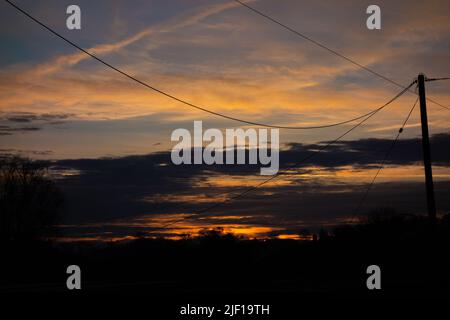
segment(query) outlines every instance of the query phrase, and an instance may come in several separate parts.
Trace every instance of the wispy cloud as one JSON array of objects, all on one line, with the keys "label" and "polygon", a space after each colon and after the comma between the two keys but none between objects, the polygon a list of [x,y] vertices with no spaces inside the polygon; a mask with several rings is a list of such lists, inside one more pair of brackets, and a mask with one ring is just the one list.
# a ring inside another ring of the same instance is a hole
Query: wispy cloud
[{"label": "wispy cloud", "polygon": [[[100,43],[87,49],[141,79],[178,97],[213,110],[273,124],[294,125],[308,125],[338,122],[360,115],[380,106],[397,93],[397,89],[338,58],[290,34],[230,1],[206,4],[202,3],[186,11],[187,4],[168,12],[171,18],[153,23],[119,40],[104,43],[93,35],[88,35],[89,43]],[[369,32],[361,22],[360,1],[346,1],[342,4],[288,1],[284,2],[255,1],[254,5],[311,36],[404,84],[408,83],[419,70],[433,73],[450,70],[448,49],[450,24],[444,17],[449,4],[445,1],[435,0],[424,13],[425,5],[415,1],[405,10],[401,3],[382,2],[384,10],[393,14],[384,18],[383,32]],[[158,119],[160,115],[165,114],[165,121],[177,125],[179,121],[204,119],[211,120],[209,116],[150,91],[115,73],[78,52],[53,57],[51,44],[44,49],[47,59],[29,59],[24,62],[5,66],[0,72],[0,110],[4,113],[30,112],[38,114],[69,113],[71,118],[87,120],[115,120],[150,115]],[[357,131],[386,137],[404,118],[413,98],[406,95],[391,108]],[[448,128],[448,120],[441,115],[442,111],[430,106],[429,111],[434,130],[438,132]],[[448,104],[450,96],[444,84],[432,84],[429,94],[442,103]],[[416,24],[421,13],[436,23],[425,26]],[[289,131],[293,141],[302,141],[310,133],[299,133],[295,136]],[[335,132],[314,132],[316,141],[326,136],[333,136]],[[146,25],[147,21],[135,21],[138,26]],[[123,7],[133,14],[137,8]],[[66,46],[53,38],[51,43]],[[228,122],[221,125],[238,125]]]},{"label": "wispy cloud", "polygon": [[[237,3],[229,2],[216,5],[212,5],[199,9],[194,12],[190,12],[170,19],[162,23],[150,26],[133,35],[114,43],[108,43],[100,44],[90,48],[86,48],[87,51],[97,56],[103,56],[122,49],[130,45],[147,37],[158,34],[171,32],[197,23],[208,17],[219,13],[225,10],[235,7]],[[26,75],[26,77],[41,77],[59,71],[64,68],[73,66],[85,60],[92,58],[82,52],[77,51],[71,54],[61,55],[50,61],[37,66],[31,69]]]}]

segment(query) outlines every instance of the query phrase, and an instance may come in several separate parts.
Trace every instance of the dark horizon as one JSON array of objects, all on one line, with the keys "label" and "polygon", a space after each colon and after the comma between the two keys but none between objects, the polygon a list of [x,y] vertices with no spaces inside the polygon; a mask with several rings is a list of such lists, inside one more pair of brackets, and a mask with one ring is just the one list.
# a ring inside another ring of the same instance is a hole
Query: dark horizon
[{"label": "dark horizon", "polygon": [[[235,165],[230,167],[217,165],[194,165],[183,168],[170,164],[170,152],[161,152],[147,155],[97,159],[60,160],[50,162],[56,181],[66,196],[63,217],[59,227],[60,235],[65,240],[92,240],[105,241],[134,238],[138,233],[140,237],[162,237],[180,239],[188,234],[197,235],[200,230],[222,227],[228,232],[251,238],[277,237],[293,239],[347,223],[355,223],[377,209],[388,208],[404,214],[427,215],[420,139],[401,139],[387,161],[386,166],[396,169],[406,167],[411,178],[391,176],[389,172],[381,173],[369,194],[360,212],[356,212],[358,203],[364,195],[369,183],[392,141],[388,139],[366,139],[342,141],[330,148],[327,153],[309,160],[298,167],[297,175],[280,178],[275,182],[252,192],[244,199],[238,199],[233,203],[226,203],[195,218],[196,212],[226,199],[235,190],[233,186],[211,184],[206,188],[198,185],[198,179],[214,181],[226,175],[238,181],[244,177],[255,176],[255,183],[263,178],[258,177],[259,165]],[[450,154],[449,150],[450,134],[443,133],[431,136],[435,179],[435,188],[439,217],[450,212],[450,190],[445,168],[450,164]],[[280,170],[287,168],[313,150],[317,149],[317,145],[305,145],[296,143],[287,145],[280,153]],[[346,173],[361,174],[359,179],[347,179]],[[302,198],[296,198],[294,194],[301,194]],[[322,204],[322,199],[327,199],[326,205]]]}]

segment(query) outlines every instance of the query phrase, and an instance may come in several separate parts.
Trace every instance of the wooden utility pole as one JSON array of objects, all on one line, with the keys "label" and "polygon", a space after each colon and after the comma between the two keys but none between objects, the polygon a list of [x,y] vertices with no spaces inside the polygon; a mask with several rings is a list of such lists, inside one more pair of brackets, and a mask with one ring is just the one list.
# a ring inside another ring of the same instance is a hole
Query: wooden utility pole
[{"label": "wooden utility pole", "polygon": [[423,74],[419,74],[417,79],[418,83],[419,94],[420,104],[421,122],[422,134],[422,140],[423,160],[425,172],[426,186],[427,202],[428,214],[430,221],[434,223],[436,220],[436,209],[434,191],[431,162],[430,149],[429,136],[427,114],[426,104],[425,85],[425,77]]}]

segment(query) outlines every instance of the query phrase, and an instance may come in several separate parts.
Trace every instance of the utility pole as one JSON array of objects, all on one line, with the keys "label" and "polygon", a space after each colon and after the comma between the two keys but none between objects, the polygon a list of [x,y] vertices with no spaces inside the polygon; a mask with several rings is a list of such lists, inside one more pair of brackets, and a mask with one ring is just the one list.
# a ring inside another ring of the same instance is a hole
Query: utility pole
[{"label": "utility pole", "polygon": [[421,119],[422,137],[422,142],[423,158],[425,173],[426,185],[427,201],[428,215],[430,222],[434,223],[436,220],[436,207],[435,202],[433,181],[430,151],[430,147],[428,125],[426,104],[425,87],[425,82],[426,80],[424,74],[419,74],[417,79],[419,92],[420,106]]}]

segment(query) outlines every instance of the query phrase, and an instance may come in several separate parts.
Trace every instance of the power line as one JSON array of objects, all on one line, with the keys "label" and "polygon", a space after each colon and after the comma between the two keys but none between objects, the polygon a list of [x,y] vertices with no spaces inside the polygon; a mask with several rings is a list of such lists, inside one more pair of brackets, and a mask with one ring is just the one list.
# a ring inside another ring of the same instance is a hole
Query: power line
[{"label": "power line", "polygon": [[111,69],[132,80],[141,85],[158,93],[178,102],[201,111],[220,117],[246,124],[264,127],[282,129],[294,129],[299,130],[316,129],[327,128],[341,125],[356,121],[365,117],[376,111],[375,110],[355,118],[340,122],[330,124],[314,126],[279,126],[245,120],[230,116],[217,112],[208,109],[187,101],[155,87],[141,80],[114,66],[93,54],[60,34],[24,10],[8,0],[4,0],[20,12],[53,34],[66,42],[80,51],[101,63]]},{"label": "power line", "polygon": [[[435,81],[450,80],[450,77],[441,77],[439,78],[429,78],[425,80],[426,82]],[[450,111],[450,108],[439,103],[433,100],[433,99],[428,98],[426,99],[430,101],[441,107]]]},{"label": "power line", "polygon": [[[288,26],[280,21],[257,9],[240,0],[233,0],[236,2],[246,8],[250,10],[260,16],[278,25],[292,33],[335,55],[364,70],[400,88],[404,88],[403,85],[389,78],[370,68],[359,63],[353,59],[335,50],[330,48],[324,44]],[[437,102],[430,98],[427,98],[427,100],[445,109],[450,110],[449,108]]]},{"label": "power line", "polygon": [[446,109],[450,111],[450,108],[432,99],[427,97],[426,99],[431,102],[441,107],[442,108]]},{"label": "power line", "polygon": [[418,102],[419,98],[418,97],[409,112],[407,116],[399,130],[395,138],[387,150],[383,159],[380,164],[376,173],[359,202],[355,211],[355,213],[351,220],[358,215],[359,212],[363,205],[364,201],[365,201],[379,174],[384,167],[385,163],[386,163],[387,159],[395,146],[409,119]]},{"label": "power line", "polygon": [[207,207],[198,211],[193,215],[186,217],[181,218],[163,225],[162,228],[166,228],[171,225],[175,224],[179,222],[194,218],[197,218],[208,211],[210,211],[227,203],[242,197],[247,194],[259,188],[282,175],[289,176],[293,174],[288,174],[289,171],[298,167],[302,163],[310,159],[323,151],[338,141],[358,127],[368,120],[377,113],[389,105],[396,100],[406,92],[416,82],[414,81],[386,103],[382,106],[377,109],[371,114],[332,141],[330,141],[317,150],[312,151],[311,153],[302,159],[294,166],[290,167],[282,172],[272,176],[258,184],[247,189],[242,192],[235,195],[223,201]]},{"label": "power line", "polygon": [[443,77],[439,78],[428,78],[425,80],[426,82],[433,81],[450,80],[450,77]]},{"label": "power line", "polygon": [[403,87],[402,85],[394,81],[371,69],[340,53],[319,42],[304,34],[290,27],[276,19],[243,2],[239,0],[233,0],[236,2],[245,7],[249,9],[255,13],[269,20],[287,30],[304,39],[341,58],[357,66],[358,67],[363,69],[370,73],[371,73],[399,87]]}]

